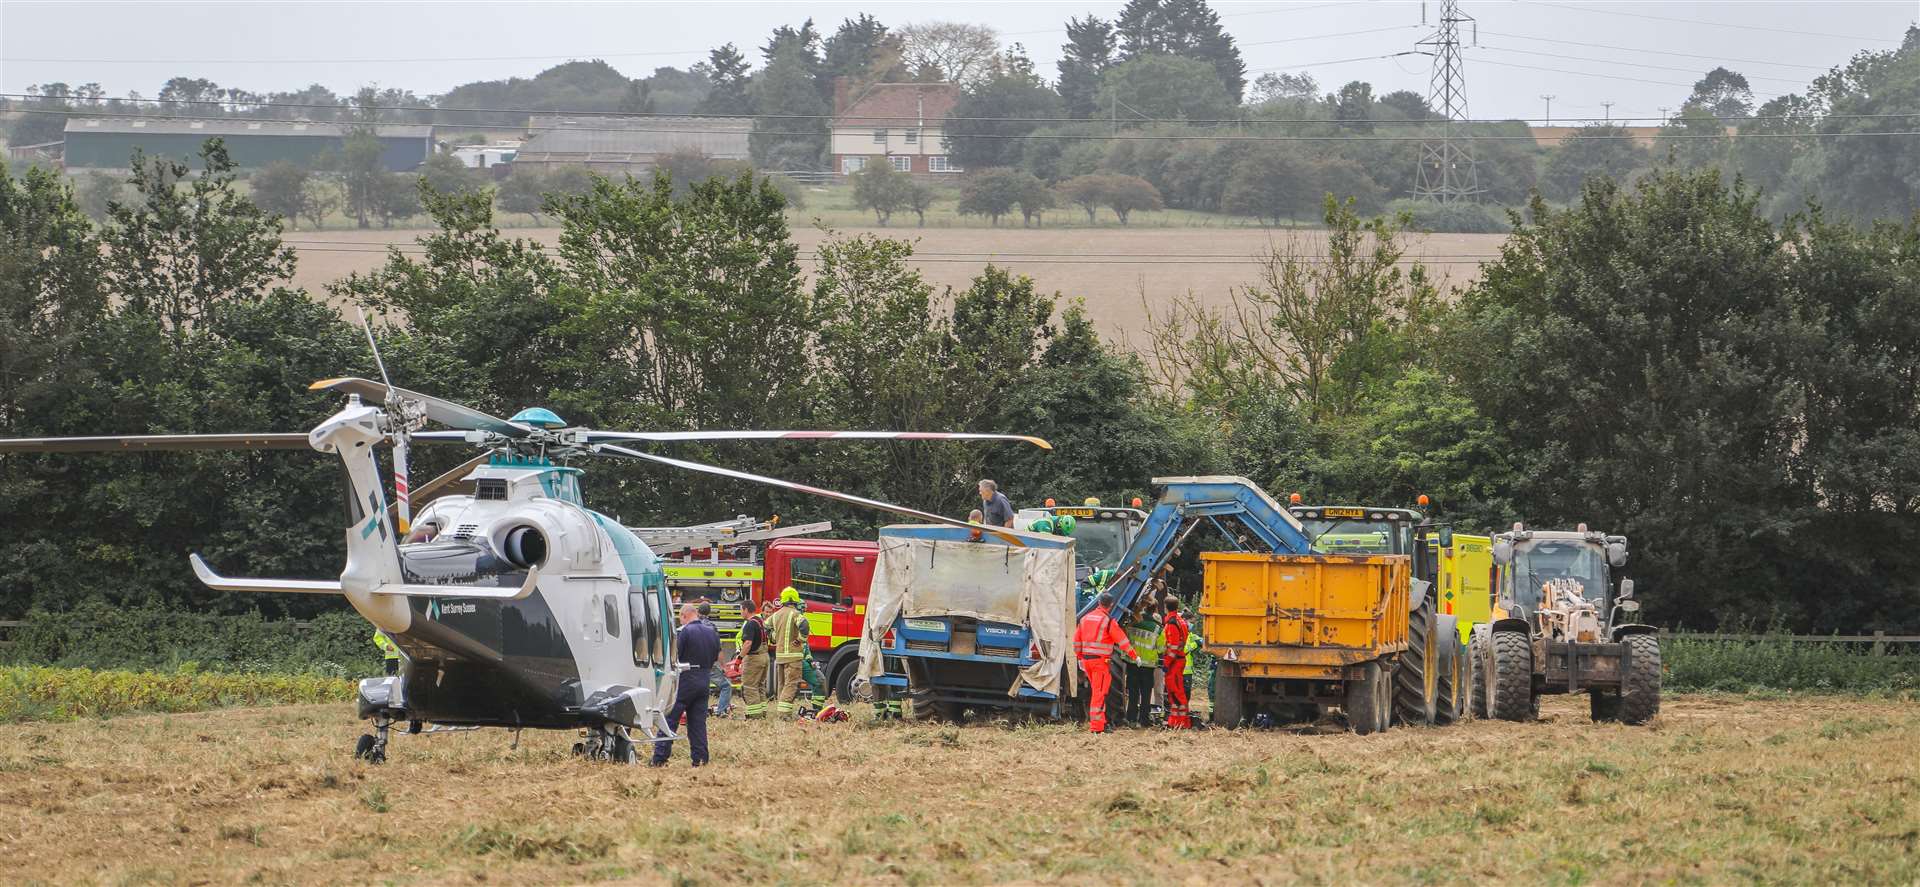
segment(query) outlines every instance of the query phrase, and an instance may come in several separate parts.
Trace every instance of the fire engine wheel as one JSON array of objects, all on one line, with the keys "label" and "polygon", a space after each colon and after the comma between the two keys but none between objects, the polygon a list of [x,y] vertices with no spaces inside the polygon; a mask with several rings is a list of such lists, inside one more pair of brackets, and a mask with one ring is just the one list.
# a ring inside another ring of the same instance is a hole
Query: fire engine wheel
[{"label": "fire engine wheel", "polygon": [[1642,725],[1651,720],[1659,712],[1661,687],[1661,656],[1657,636],[1650,634],[1630,635],[1626,640],[1629,656],[1628,671],[1623,682],[1623,690],[1620,700],[1620,719],[1628,725]]},{"label": "fire engine wheel", "polygon": [[1435,612],[1431,599],[1424,601],[1410,614],[1408,648],[1401,656],[1394,671],[1393,714],[1400,723],[1426,725],[1434,724],[1437,718],[1438,680],[1442,666],[1438,649]]},{"label": "fire engine wheel", "polygon": [[1517,722],[1531,720],[1536,710],[1532,684],[1533,669],[1531,640],[1525,631],[1497,631],[1492,634],[1494,669],[1489,707],[1493,718]]},{"label": "fire engine wheel", "polygon": [[830,682],[834,688],[837,701],[843,706],[852,704],[856,701],[853,683],[857,668],[857,661],[849,660],[842,665],[837,673],[832,677]]},{"label": "fire engine wheel", "polygon": [[1231,663],[1221,662],[1217,667],[1214,684],[1215,694],[1211,701],[1212,708],[1211,717],[1214,726],[1232,729],[1239,727],[1244,717],[1244,687],[1236,666]]},{"label": "fire engine wheel", "polygon": [[1392,691],[1390,684],[1392,676],[1384,671],[1378,662],[1363,665],[1363,678],[1347,683],[1343,708],[1352,731],[1359,736],[1386,730],[1391,719]]}]

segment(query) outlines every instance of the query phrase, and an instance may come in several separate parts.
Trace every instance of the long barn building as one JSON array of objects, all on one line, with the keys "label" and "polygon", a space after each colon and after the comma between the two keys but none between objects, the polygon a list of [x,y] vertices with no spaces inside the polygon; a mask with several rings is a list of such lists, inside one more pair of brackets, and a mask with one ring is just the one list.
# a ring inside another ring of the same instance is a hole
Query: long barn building
[{"label": "long barn building", "polygon": [[[339,123],[242,119],[222,120],[154,118],[76,118],[65,123],[64,166],[70,169],[126,169],[136,148],[148,154],[189,160],[195,157],[207,139],[220,137],[233,161],[243,169],[259,168],[280,160],[312,165],[342,149],[350,127]],[[427,160],[433,148],[431,125],[381,124],[375,130],[383,146],[383,163],[390,171],[411,171]]]}]

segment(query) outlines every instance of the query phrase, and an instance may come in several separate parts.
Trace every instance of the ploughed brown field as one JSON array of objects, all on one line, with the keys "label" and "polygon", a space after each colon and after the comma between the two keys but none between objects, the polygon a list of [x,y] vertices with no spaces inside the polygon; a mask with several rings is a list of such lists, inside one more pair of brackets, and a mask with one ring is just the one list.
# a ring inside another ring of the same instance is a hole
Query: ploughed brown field
[{"label": "ploughed brown field", "polygon": [[[937,287],[965,288],[989,261],[1033,277],[1041,290],[1084,299],[1103,332],[1111,338],[1141,342],[1145,319],[1143,298],[1157,305],[1190,292],[1213,304],[1223,303],[1231,289],[1252,283],[1258,270],[1253,258],[1295,236],[1315,250],[1324,249],[1324,232],[1226,228],[1043,229],[999,228],[916,228],[909,226],[839,230],[840,235],[871,233],[918,241],[916,263],[923,276]],[[321,295],[324,285],[353,272],[373,269],[383,263],[387,244],[412,245],[421,230],[288,231],[287,240],[300,251],[295,283]],[[1474,278],[1480,262],[1497,254],[1505,235],[1442,234],[1410,236],[1407,257],[1425,260],[1433,273],[1463,286]],[[809,265],[813,251],[826,235],[796,222],[794,237]],[[551,228],[508,229],[507,234],[554,244],[558,231]]]},{"label": "ploughed brown field", "polygon": [[565,733],[526,732],[516,750],[502,730],[395,737],[391,762],[374,768],[349,758],[358,727],[350,705],[311,705],[0,727],[0,883],[719,883],[750,881],[944,884],[1057,881],[1092,884],[1365,883],[1912,883],[1920,878],[1920,710],[1910,703],[1840,696],[1774,700],[1681,695],[1647,728],[1589,724],[1583,700],[1549,696],[1541,723],[1470,722],[1450,728],[1398,729],[1367,737],[1282,731],[1130,732],[1097,738],[1065,725],[896,726],[869,722],[863,706],[850,724],[716,722],[712,769],[689,770],[683,748],[667,770],[574,760]]}]

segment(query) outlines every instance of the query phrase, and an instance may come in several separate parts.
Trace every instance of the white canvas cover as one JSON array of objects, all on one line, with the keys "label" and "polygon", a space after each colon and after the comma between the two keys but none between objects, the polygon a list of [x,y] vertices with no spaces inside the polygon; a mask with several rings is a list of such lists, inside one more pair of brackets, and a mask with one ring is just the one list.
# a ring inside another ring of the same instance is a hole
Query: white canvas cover
[{"label": "white canvas cover", "polygon": [[1063,548],[1026,548],[968,542],[883,537],[867,603],[860,649],[860,675],[869,679],[882,674],[882,640],[898,617],[961,616],[1029,627],[1040,650],[1035,664],[1022,670],[1019,681],[1009,688],[1009,695],[1016,695],[1020,684],[1060,696],[1060,676],[1066,671],[1069,683],[1064,692],[1070,696],[1078,687],[1071,669],[1064,668],[1069,659],[1074,621],[1074,556],[1071,544]]}]

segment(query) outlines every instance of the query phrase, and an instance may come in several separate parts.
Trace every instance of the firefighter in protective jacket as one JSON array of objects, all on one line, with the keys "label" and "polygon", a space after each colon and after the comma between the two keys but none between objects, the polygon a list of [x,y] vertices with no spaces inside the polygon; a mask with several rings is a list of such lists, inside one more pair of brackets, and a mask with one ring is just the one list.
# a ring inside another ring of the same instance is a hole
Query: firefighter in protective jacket
[{"label": "firefighter in protective jacket", "polygon": [[803,659],[808,657],[810,627],[801,596],[795,588],[789,586],[781,591],[779,597],[781,607],[766,623],[771,639],[778,676],[778,695],[775,709],[777,717],[791,720],[796,714],[796,701],[803,678]]},{"label": "firefighter in protective jacket", "polygon": [[1129,662],[1138,662],[1138,656],[1123,630],[1111,613],[1114,600],[1110,593],[1101,593],[1096,608],[1082,617],[1077,626],[1074,640],[1075,654],[1087,676],[1090,689],[1089,710],[1090,732],[1101,733],[1107,730],[1107,698],[1113,679],[1113,654],[1116,649],[1124,653]]}]

